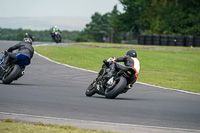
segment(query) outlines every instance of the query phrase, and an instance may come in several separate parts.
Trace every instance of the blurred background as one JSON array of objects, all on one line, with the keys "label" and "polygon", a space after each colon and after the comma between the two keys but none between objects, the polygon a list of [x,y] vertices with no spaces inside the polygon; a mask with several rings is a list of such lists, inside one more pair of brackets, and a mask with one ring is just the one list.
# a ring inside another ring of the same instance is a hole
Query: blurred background
[{"label": "blurred background", "polygon": [[176,0],[172,1],[168,0],[93,0],[59,0],[55,1],[43,0],[36,0],[32,1],[22,0],[18,0],[14,1],[10,0],[0,0],[0,40],[21,40],[26,32],[34,35],[37,42],[38,41],[53,41],[50,35],[50,28],[56,25],[62,32],[62,42],[95,42],[118,43],[152,45],[177,46],[200,46],[200,4],[200,0],[194,0],[190,1],[186,0]]}]

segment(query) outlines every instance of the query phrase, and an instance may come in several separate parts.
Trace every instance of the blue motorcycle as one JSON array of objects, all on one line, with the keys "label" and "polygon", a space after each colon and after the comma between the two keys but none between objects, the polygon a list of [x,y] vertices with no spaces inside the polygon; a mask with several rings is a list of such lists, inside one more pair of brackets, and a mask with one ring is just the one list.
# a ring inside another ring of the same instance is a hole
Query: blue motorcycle
[{"label": "blue motorcycle", "polygon": [[30,58],[27,56],[23,54],[19,53],[17,53],[14,60],[10,60],[7,64],[5,69],[3,66],[3,64],[5,60],[6,56],[8,56],[7,51],[4,51],[3,54],[2,59],[0,61],[0,81],[1,79],[4,84],[9,84],[15,80],[19,79],[21,77],[25,74],[25,70],[24,72],[26,66],[30,64]]}]

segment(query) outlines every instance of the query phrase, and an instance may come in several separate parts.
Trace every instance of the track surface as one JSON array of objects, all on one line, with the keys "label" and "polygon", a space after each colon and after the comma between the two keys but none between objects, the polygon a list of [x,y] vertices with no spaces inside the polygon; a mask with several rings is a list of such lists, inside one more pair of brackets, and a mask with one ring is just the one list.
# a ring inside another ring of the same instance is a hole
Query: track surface
[{"label": "track surface", "polygon": [[[31,65],[26,68],[26,74],[17,81],[15,81],[10,85],[5,85],[0,82],[0,112],[4,112],[20,114],[24,114],[42,116],[73,119],[94,121],[118,123],[142,125],[174,128],[191,129],[200,130],[200,95],[189,94],[181,92],[153,87],[136,83],[132,89],[125,94],[120,95],[115,99],[112,100],[106,99],[102,96],[96,95],[90,98],[85,96],[85,91],[88,86],[96,76],[97,74],[95,73],[79,70],[54,63],[47,60],[35,54],[32,61]],[[17,42],[0,41],[0,52],[15,44]]]}]

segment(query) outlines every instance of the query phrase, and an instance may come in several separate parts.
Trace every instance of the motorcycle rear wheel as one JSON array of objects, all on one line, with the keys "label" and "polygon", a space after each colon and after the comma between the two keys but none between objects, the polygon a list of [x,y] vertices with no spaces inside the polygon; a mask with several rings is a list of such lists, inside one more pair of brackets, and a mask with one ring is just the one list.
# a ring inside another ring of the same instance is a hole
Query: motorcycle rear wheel
[{"label": "motorcycle rear wheel", "polygon": [[122,76],[120,77],[119,78],[117,83],[114,87],[114,88],[111,89],[107,88],[105,90],[105,97],[110,99],[114,99],[115,98],[123,91],[127,84],[127,80]]},{"label": "motorcycle rear wheel", "polygon": [[4,74],[2,80],[3,84],[9,84],[14,80],[15,80],[20,73],[21,71],[21,69],[19,65],[15,65],[11,67],[10,68],[8,72],[9,73]]}]

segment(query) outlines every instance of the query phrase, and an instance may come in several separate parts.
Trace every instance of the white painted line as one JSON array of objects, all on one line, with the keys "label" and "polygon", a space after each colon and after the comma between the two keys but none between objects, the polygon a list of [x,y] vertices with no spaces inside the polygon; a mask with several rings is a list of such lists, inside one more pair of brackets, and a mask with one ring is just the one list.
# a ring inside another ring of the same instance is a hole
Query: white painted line
[{"label": "white painted line", "polygon": [[36,52],[35,51],[36,54],[43,58],[44,58],[49,61],[60,65],[63,65],[67,67],[76,69],[84,71],[92,72],[93,73],[98,73],[95,71],[85,69],[72,66],[65,64],[60,63],[52,60]]},{"label": "white painted line", "polygon": [[[144,85],[158,88],[162,89],[175,91],[194,95],[199,95],[200,97],[200,93],[196,93],[182,90],[175,89],[171,88],[167,88],[159,86],[149,84],[140,82],[137,81],[136,83]],[[36,52],[35,53],[41,57],[42,57],[52,62],[57,64],[64,65],[64,66],[76,69],[84,71],[86,71],[94,73],[98,73],[98,72],[90,70],[85,69],[72,66],[65,64],[60,63],[52,60],[47,57],[44,56]],[[47,46],[49,44],[43,44],[43,46]],[[40,45],[33,45],[36,46],[42,46]]]},{"label": "white painted line", "polygon": [[162,89],[169,90],[176,91],[189,94],[195,95],[199,95],[200,97],[200,93],[196,93],[182,90],[175,89],[171,88],[167,88],[159,86],[149,84],[140,82],[137,82],[137,83],[148,86],[155,87]]},{"label": "white painted line", "polygon": [[10,113],[4,112],[0,112],[0,118],[3,119],[1,118],[5,119],[12,118],[16,120],[25,120],[30,119],[27,121],[32,122],[41,122],[54,123],[58,123],[63,125],[63,123],[69,124],[70,122],[72,126],[73,125],[84,128],[97,128],[100,130],[105,129],[104,126],[109,130],[115,128],[114,132],[115,131],[119,131],[119,130],[132,133],[133,130],[137,132],[139,132],[139,131],[143,133],[143,132],[154,133],[154,132],[161,133],[169,133],[174,132],[179,133],[189,133],[187,132],[199,133],[200,131],[200,130],[190,129],[178,128],[162,127],[152,126],[140,125],[130,124],[116,123],[106,122],[96,121],[82,120],[76,119],[60,118],[54,117],[42,116],[23,114]]}]

